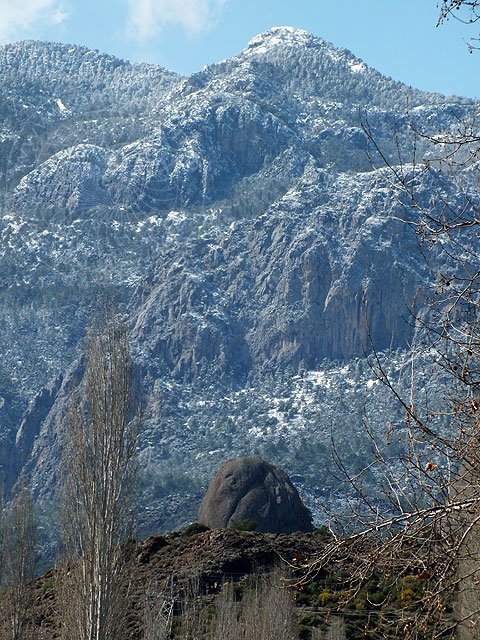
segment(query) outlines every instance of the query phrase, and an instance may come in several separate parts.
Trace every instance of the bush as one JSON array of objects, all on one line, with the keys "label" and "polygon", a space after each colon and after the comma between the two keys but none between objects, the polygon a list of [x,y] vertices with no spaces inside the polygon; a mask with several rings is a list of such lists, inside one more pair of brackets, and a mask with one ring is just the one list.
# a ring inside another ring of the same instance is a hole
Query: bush
[{"label": "bush", "polygon": [[256,531],[257,524],[255,520],[248,518],[237,521],[232,521],[230,527],[238,531]]},{"label": "bush", "polygon": [[397,602],[403,607],[407,607],[408,608],[420,601],[423,595],[423,585],[416,576],[408,575],[401,578],[398,582]]},{"label": "bush", "polygon": [[334,595],[331,590],[328,589],[323,591],[319,594],[319,602],[321,606],[324,606],[332,602],[334,598]]},{"label": "bush", "polygon": [[332,537],[332,535],[329,529],[329,528],[324,525],[322,525],[314,530],[315,535],[322,541],[329,541]]},{"label": "bush", "polygon": [[184,529],[183,533],[187,535],[195,535],[206,532],[206,531],[210,530],[209,527],[199,522],[193,522]]}]

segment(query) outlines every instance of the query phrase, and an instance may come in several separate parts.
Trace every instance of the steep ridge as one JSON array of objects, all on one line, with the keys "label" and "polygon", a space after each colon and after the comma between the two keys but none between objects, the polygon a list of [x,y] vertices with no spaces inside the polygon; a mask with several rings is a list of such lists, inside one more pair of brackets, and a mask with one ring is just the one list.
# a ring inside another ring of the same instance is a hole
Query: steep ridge
[{"label": "steep ridge", "polygon": [[168,90],[180,77],[157,66],[144,64],[135,65],[80,46],[26,41],[0,47],[0,73],[2,80],[0,91],[0,193],[6,206],[10,205],[9,191],[15,186],[20,178],[56,152],[78,143],[92,142],[113,146],[130,141],[146,131],[145,110],[157,105]]}]

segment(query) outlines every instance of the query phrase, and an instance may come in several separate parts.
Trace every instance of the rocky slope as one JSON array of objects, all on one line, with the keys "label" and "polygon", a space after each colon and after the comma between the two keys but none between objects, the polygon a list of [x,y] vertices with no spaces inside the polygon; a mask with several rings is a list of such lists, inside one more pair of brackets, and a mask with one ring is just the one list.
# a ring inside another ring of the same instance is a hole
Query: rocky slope
[{"label": "rocky slope", "polygon": [[[350,640],[398,638],[407,623],[418,625],[422,615],[422,599],[435,585],[435,578],[421,571],[422,550],[409,548],[393,575],[391,569],[377,564],[360,579],[351,570],[357,567],[358,553],[366,554],[373,549],[369,541],[347,546],[319,571],[308,573],[309,564],[328,552],[333,540],[327,529],[289,535],[238,531],[234,529],[207,529],[195,522],[184,530],[163,536],[152,536],[139,543],[129,542],[124,549],[130,560],[128,635],[133,640],[143,638],[145,630],[151,627],[158,636],[163,622],[159,607],[166,601],[164,612],[172,608],[171,638],[184,640],[209,629],[213,638],[234,637],[231,624],[237,629],[245,618],[254,626],[256,637],[266,637],[275,629],[280,636],[310,640],[316,638],[345,637]],[[58,606],[58,589],[64,568],[60,565],[32,582],[32,606],[27,615],[27,624],[37,640],[50,640],[61,637],[60,622],[62,608]],[[6,631],[8,626],[0,611],[0,629]],[[285,636],[286,619],[291,624],[292,636]],[[442,619],[447,625],[452,623],[449,610]],[[430,635],[435,634],[434,619],[427,628]],[[334,621],[341,621],[340,631]]]},{"label": "rocky slope", "polygon": [[[179,524],[191,518],[213,466],[232,455],[262,453],[302,479],[307,502],[343,499],[337,480],[324,478],[332,430],[349,456],[355,439],[357,463],[361,464],[361,428],[367,397],[373,402],[375,428],[399,418],[363,360],[371,346],[393,352],[386,358],[391,371],[402,372],[402,353],[413,337],[411,307],[423,314],[431,286],[450,259],[441,243],[428,250],[406,222],[417,218],[409,200],[399,195],[383,162],[412,159],[412,126],[431,136],[457,128],[459,121],[477,114],[477,102],[419,92],[384,77],[351,54],[302,31],[284,27],[271,30],[254,38],[240,54],[184,79],[154,66],[134,65],[78,47],[40,43],[19,43],[0,48],[2,173],[0,229],[0,338],[3,348],[0,370],[0,460],[8,488],[21,473],[32,480],[38,500],[49,500],[55,487],[62,420],[72,372],[78,368],[83,330],[103,298],[113,299],[124,311],[131,329],[135,360],[144,380],[145,425],[140,452],[144,474],[142,518],[145,528]],[[441,210],[441,195],[469,203],[476,171],[464,172],[460,190],[457,178],[433,168],[418,170],[406,164],[400,168],[417,193],[418,203]],[[415,140],[416,159],[431,157],[431,145],[427,137]],[[385,158],[379,156],[365,131],[370,129]]]}]

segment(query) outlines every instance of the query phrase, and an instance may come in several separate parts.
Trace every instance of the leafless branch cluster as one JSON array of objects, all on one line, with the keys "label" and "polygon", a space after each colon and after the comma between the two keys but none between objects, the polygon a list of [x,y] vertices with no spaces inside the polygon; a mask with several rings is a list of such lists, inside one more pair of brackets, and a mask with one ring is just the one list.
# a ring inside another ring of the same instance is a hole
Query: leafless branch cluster
[{"label": "leafless branch cluster", "polygon": [[[437,26],[452,17],[466,24],[473,24],[480,20],[480,2],[477,0],[440,0],[438,4],[440,12]],[[480,38],[474,38],[467,43],[470,52],[479,48]]]},{"label": "leafless branch cluster", "polygon": [[477,22],[480,18],[480,2],[477,0],[442,0],[439,4],[440,12],[438,23],[440,24],[451,15],[457,12],[464,10],[466,11],[468,16],[467,21],[469,23]]},{"label": "leafless branch cluster", "polygon": [[268,574],[251,576],[248,584],[240,588],[232,582],[226,582],[220,592],[213,601],[213,610],[210,614],[199,596],[199,585],[195,580],[191,581],[185,593],[179,633],[175,635],[185,640],[194,640],[200,637],[206,640],[250,640],[254,638],[258,640],[295,640],[297,636],[297,622],[293,597],[282,572],[278,569]]},{"label": "leafless branch cluster", "polygon": [[[439,270],[434,288],[426,293],[424,309],[412,319],[415,331],[410,360],[411,393],[405,397],[386,371],[381,358],[373,349],[371,364],[378,379],[389,388],[393,399],[404,411],[404,423],[401,427],[402,450],[392,455],[387,443],[391,433],[380,439],[366,427],[371,440],[371,459],[363,470],[352,473],[341,460],[341,452],[333,450],[339,467],[361,506],[342,527],[332,522],[332,538],[320,555],[308,564],[304,578],[307,582],[320,572],[336,566],[350,566],[340,609],[354,599],[371,576],[380,574],[393,593],[407,577],[417,585],[415,603],[400,609],[384,620],[383,637],[427,638],[450,637],[466,640],[479,637],[480,621],[480,446],[480,245],[478,232],[480,224],[479,156],[480,152],[480,127],[477,120],[471,118],[466,122],[459,120],[450,131],[427,135],[412,124],[413,156],[405,160],[399,143],[396,163],[391,161],[378,145],[374,132],[365,118],[363,128],[386,181],[395,189],[404,212],[402,219],[417,233],[420,250],[436,255]],[[420,378],[417,363],[422,349],[448,382],[448,391],[440,410],[428,402],[428,378]],[[480,2],[460,0],[442,0],[440,22],[455,12],[467,11],[468,23],[480,20]],[[383,487],[385,500],[381,505],[366,492],[362,476],[371,473]],[[420,138],[430,150],[426,156],[416,157]]]}]

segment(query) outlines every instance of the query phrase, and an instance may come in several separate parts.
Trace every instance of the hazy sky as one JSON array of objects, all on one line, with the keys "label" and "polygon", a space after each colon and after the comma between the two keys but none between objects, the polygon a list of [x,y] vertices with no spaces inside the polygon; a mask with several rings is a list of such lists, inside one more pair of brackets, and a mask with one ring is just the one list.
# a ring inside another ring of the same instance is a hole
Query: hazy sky
[{"label": "hazy sky", "polygon": [[0,0],[0,43],[29,38],[82,44],[129,60],[155,62],[175,71],[186,73],[198,70],[204,65],[236,54],[244,47],[252,36],[273,26],[288,25],[305,29],[336,45],[347,48],[370,65],[387,75],[418,88],[480,98],[480,52],[469,54],[465,41],[476,33],[474,28],[452,21],[441,27],[436,27],[438,13],[437,0]]}]

